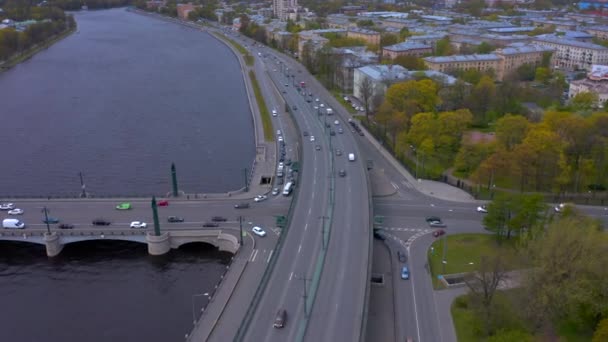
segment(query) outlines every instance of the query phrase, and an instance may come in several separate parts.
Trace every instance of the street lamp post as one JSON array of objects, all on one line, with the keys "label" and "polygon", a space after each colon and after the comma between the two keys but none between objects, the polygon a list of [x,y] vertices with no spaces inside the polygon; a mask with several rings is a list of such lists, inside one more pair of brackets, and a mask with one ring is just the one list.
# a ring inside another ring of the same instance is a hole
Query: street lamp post
[{"label": "street lamp post", "polygon": [[239,226],[240,236],[239,234],[240,238],[240,245],[243,246],[243,233],[242,220],[242,216],[239,216]]},{"label": "street lamp post", "polygon": [[307,281],[309,281],[312,279],[307,278],[304,276],[296,276],[296,279],[304,281],[303,282],[303,293],[304,307],[304,311],[306,318],[307,316],[308,318],[309,314],[307,303]]},{"label": "street lamp post", "polygon": [[418,166],[419,162],[418,157],[418,153],[416,149],[413,145],[410,145],[410,147],[414,153],[415,155],[416,160],[415,163],[415,178],[418,179]]},{"label": "street lamp post", "polygon": [[46,226],[47,228],[47,232],[49,235],[51,234],[49,222],[48,213],[49,211],[45,205],[42,210],[43,214],[44,212]]},{"label": "street lamp post", "polygon": [[79,176],[81,185],[81,193],[80,197],[83,198],[87,197],[86,190],[86,188],[83,177],[83,173],[81,172],[79,172]]},{"label": "street lamp post", "polygon": [[330,218],[326,216],[321,216],[318,218],[322,219],[322,239],[323,249],[325,249],[327,248],[326,243],[326,238],[325,240],[326,233],[326,229],[325,220]]},{"label": "street lamp post", "polygon": [[249,190],[248,171],[248,169],[246,168],[243,169],[244,173],[245,188],[245,192],[248,192]]},{"label": "street lamp post", "polygon": [[[194,294],[193,293],[191,302],[192,306],[192,317],[193,325],[197,324],[196,323],[195,306],[195,298],[198,297],[207,297],[208,300],[210,296],[209,293],[202,293],[200,294]],[[201,308],[201,312],[205,309],[205,305]]]},{"label": "street lamp post", "polygon": [[446,233],[443,237],[443,242],[442,261],[442,274],[445,274],[445,266],[447,262],[446,260],[447,244],[447,235]]}]

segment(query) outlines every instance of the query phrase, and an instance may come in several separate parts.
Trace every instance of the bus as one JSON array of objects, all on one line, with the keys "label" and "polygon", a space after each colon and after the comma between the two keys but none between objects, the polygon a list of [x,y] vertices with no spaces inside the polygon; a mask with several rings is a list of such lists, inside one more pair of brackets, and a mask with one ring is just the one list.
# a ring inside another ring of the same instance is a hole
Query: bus
[{"label": "bus", "polygon": [[293,188],[294,183],[291,181],[289,182],[287,182],[284,187],[283,192],[282,191],[283,196],[288,196],[290,195]]}]

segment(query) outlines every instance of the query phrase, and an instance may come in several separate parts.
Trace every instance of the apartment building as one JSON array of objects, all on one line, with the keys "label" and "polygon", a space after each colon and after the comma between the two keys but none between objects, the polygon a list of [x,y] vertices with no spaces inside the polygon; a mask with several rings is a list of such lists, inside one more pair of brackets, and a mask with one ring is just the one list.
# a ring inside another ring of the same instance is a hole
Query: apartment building
[{"label": "apartment building", "polygon": [[562,39],[554,37],[536,37],[533,41],[534,44],[553,48],[555,51],[553,58],[553,67],[568,70],[591,70],[592,65],[604,65],[608,64],[608,48],[596,44],[588,43],[567,39]]},{"label": "apartment building", "polygon": [[363,103],[367,94],[369,102],[369,110],[373,110],[376,106],[380,104],[381,100],[389,86],[393,83],[406,80],[410,77],[406,69],[399,65],[368,65],[354,70],[353,81],[353,96]]},{"label": "apartment building", "polygon": [[180,19],[188,19],[188,14],[194,10],[194,9],[199,6],[195,6],[191,3],[186,3],[188,4],[177,4],[176,6],[177,14]]},{"label": "apartment building", "polygon": [[608,40],[608,26],[598,25],[597,26],[593,26],[585,28],[585,31],[595,37],[600,38],[598,39]]},{"label": "apartment building", "polygon": [[392,59],[401,56],[412,56],[421,57],[428,54],[431,54],[433,50],[431,45],[415,42],[411,42],[407,41],[405,42],[383,47],[383,58]]},{"label": "apartment building", "polygon": [[572,81],[570,84],[569,89],[568,97],[572,98],[578,94],[584,92],[588,92],[597,93],[599,102],[598,105],[601,106],[608,100],[608,66],[604,65],[593,65],[590,71],[585,79]]},{"label": "apartment building", "polygon": [[280,20],[285,21],[290,18],[293,13],[297,14],[298,4],[297,0],[273,0],[272,7],[275,18],[276,16]]},{"label": "apartment building", "polygon": [[367,44],[374,45],[378,45],[379,47],[380,41],[380,32],[364,29],[352,28],[348,30],[347,35],[348,38],[352,38],[363,39]]}]

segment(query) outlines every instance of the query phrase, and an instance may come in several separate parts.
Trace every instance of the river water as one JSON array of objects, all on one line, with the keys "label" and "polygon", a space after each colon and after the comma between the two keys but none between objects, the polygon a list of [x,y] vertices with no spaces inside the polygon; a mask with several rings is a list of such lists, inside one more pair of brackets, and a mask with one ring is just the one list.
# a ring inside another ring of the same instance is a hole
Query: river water
[{"label": "river water", "polygon": [[[228,191],[242,186],[242,168],[249,167],[254,155],[252,122],[237,61],[228,49],[204,33],[118,9],[76,13],[79,31],[10,71],[0,74],[0,145],[5,147],[0,176],[0,196],[68,195],[78,193],[80,188],[78,172],[83,172],[88,191],[97,195],[166,193],[170,186],[169,167],[173,160],[177,165],[180,190],[210,192]],[[110,342],[148,341],[153,342],[182,341],[192,326],[192,304],[198,313],[207,300],[193,295],[212,291],[230,260],[230,255],[203,244],[190,244],[161,257],[148,256],[146,245],[119,241],[96,241],[68,244],[57,258],[47,259],[43,246],[20,243],[0,242],[0,342],[63,342],[67,341]]]},{"label": "river water", "polygon": [[209,193],[234,190],[244,186],[243,169],[251,167],[255,151],[252,121],[241,70],[235,57],[227,47],[205,33],[171,23],[128,12],[124,9],[76,12],[78,31],[18,66],[0,75],[0,143],[4,153],[0,176],[0,197],[15,196],[54,196],[80,194],[79,172],[83,173],[87,191],[94,195],[137,195],[164,194],[171,190],[170,164],[176,162],[179,188],[187,192]]}]

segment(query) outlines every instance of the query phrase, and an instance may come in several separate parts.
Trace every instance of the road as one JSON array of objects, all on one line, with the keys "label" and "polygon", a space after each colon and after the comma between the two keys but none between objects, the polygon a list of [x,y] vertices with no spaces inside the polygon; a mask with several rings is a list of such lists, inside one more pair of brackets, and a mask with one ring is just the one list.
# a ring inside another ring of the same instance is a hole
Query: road
[{"label": "road", "polygon": [[[315,101],[307,102],[312,97],[308,94],[303,95],[295,89],[294,85],[300,82],[299,76],[305,74],[303,68],[293,64],[283,56],[264,48],[252,48],[251,40],[244,44],[241,37],[230,38],[238,40],[252,50],[252,55],[256,56],[255,71],[263,93],[281,93],[292,110],[300,132],[306,131],[310,135],[302,138],[302,169],[298,183],[299,189],[297,206],[293,214],[290,230],[285,239],[283,248],[245,337],[246,341],[274,341],[297,340],[305,335],[306,340],[325,340],[336,338],[355,341],[359,339],[367,279],[365,269],[368,263],[369,235],[369,204],[367,180],[361,158],[352,163],[346,160],[347,153],[359,154],[355,139],[351,133],[347,123],[337,116],[327,118],[314,109]],[[320,271],[323,267],[314,305],[308,307],[311,311],[308,329],[305,330],[307,316],[304,311],[304,286],[310,293],[315,287],[313,281],[315,273]],[[277,311],[282,308],[288,311],[288,323],[284,329],[274,329],[272,325]],[[344,134],[329,135],[329,131],[325,124],[326,119],[336,132],[338,127],[343,127]],[[324,231],[322,226],[325,221],[329,238],[325,251],[322,238]],[[271,106],[284,115],[284,105],[273,103],[271,98]],[[306,93],[320,91],[314,85],[306,88]],[[345,170],[347,177],[337,177],[336,172],[341,169]],[[324,264],[318,260],[319,256],[327,252]],[[334,148],[344,151],[343,155],[335,156]],[[295,76],[287,78],[289,66]],[[335,207],[330,206],[335,197]],[[321,95],[320,99],[319,104],[325,100]],[[330,193],[333,186],[335,195]]]}]

